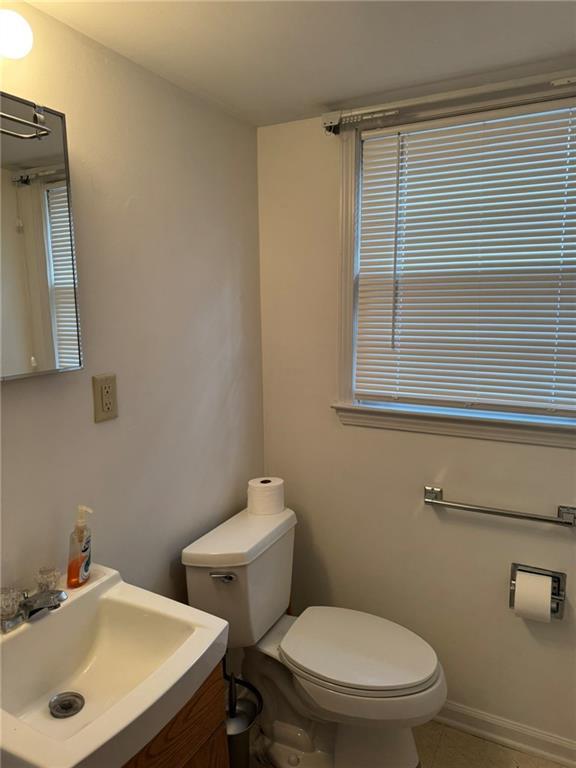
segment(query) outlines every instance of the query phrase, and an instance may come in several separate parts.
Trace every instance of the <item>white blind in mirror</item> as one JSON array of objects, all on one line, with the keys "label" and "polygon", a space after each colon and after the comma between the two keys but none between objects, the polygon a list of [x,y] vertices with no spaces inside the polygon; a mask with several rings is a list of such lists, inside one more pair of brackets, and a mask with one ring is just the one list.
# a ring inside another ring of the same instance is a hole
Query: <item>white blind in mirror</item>
[{"label": "white blind in mirror", "polygon": [[354,393],[357,402],[393,401],[429,405],[574,416],[576,401],[576,106],[566,106],[511,113],[496,113],[384,132],[368,132],[362,136],[357,263]]},{"label": "white blind in mirror", "polygon": [[75,289],[75,274],[71,235],[71,226],[67,187],[64,181],[46,187],[51,273],[51,301],[55,327],[54,335],[58,367],[75,367],[80,365],[78,332]]}]

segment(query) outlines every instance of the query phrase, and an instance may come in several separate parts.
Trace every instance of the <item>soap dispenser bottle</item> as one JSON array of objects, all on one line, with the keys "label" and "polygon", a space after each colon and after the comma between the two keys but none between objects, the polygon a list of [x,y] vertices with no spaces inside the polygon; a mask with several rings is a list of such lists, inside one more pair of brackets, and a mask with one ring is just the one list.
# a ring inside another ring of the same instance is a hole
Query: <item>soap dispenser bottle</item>
[{"label": "soap dispenser bottle", "polygon": [[67,575],[67,584],[68,588],[75,588],[81,586],[88,580],[90,571],[91,559],[91,531],[87,524],[87,516],[92,514],[92,510],[85,506],[79,505],[77,512],[77,518],[75,526],[70,536],[70,545]]}]

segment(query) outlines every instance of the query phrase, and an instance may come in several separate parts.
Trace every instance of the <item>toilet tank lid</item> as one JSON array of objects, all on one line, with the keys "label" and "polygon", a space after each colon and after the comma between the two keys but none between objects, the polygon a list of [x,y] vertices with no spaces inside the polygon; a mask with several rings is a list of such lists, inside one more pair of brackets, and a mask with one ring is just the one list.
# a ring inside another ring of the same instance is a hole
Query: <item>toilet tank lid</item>
[{"label": "toilet tank lid", "polygon": [[182,551],[182,563],[187,566],[211,567],[218,566],[241,566],[249,564],[297,524],[296,515],[291,509],[285,509],[280,513],[269,515],[256,515],[244,510],[234,516],[192,543]]}]

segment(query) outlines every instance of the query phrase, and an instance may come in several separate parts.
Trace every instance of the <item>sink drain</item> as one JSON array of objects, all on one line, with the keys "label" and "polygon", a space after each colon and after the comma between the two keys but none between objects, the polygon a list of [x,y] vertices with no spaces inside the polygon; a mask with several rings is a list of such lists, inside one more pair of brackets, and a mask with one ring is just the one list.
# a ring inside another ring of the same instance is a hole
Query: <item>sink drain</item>
[{"label": "sink drain", "polygon": [[52,716],[56,718],[67,718],[73,716],[82,710],[85,704],[85,700],[81,693],[70,691],[59,693],[51,698],[49,702],[49,709]]}]

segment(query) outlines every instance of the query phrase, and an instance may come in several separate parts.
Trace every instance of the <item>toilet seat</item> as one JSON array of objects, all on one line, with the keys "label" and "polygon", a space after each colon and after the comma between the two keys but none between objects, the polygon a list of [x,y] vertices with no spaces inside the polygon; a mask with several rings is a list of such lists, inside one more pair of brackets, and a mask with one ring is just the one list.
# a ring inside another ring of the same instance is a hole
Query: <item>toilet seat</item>
[{"label": "toilet seat", "polygon": [[437,681],[440,673],[438,668],[432,677],[424,683],[418,685],[384,689],[368,689],[339,685],[328,681],[312,674],[298,667],[281,655],[282,660],[285,666],[300,680],[305,680],[313,684],[326,690],[351,696],[376,699],[394,697],[407,696],[427,690]]},{"label": "toilet seat", "polygon": [[292,625],[280,642],[279,655],[284,664],[299,678],[326,690],[350,696],[369,698],[384,698],[414,695],[433,686],[441,675],[436,653],[422,638],[399,624],[365,613],[342,608],[312,607],[306,610]]}]

